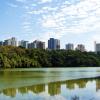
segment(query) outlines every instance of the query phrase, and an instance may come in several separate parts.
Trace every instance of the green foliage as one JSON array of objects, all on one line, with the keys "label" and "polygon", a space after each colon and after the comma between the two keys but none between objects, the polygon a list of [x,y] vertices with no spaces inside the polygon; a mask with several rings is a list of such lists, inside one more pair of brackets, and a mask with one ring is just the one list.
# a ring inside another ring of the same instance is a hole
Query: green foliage
[{"label": "green foliage", "polygon": [[48,51],[50,50],[34,49],[27,49],[20,47],[5,46],[1,46],[0,49],[0,68],[31,68],[48,67],[86,67],[84,66],[91,67],[100,66],[100,54],[96,54],[92,52],[86,52],[74,51],[58,50],[54,50]]}]

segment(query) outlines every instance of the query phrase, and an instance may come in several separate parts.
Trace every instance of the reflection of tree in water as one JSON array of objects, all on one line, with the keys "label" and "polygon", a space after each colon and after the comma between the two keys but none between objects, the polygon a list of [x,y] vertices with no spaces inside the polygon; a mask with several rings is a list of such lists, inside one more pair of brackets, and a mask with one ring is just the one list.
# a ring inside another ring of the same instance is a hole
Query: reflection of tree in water
[{"label": "reflection of tree in water", "polygon": [[[86,84],[91,81],[94,81],[95,80],[96,84],[96,90],[98,91],[100,88],[100,80],[99,79],[78,79],[76,80],[70,80],[64,81],[54,82],[48,83],[48,94],[50,94],[52,96],[56,95],[61,94],[61,85],[66,84],[66,89],[74,90],[75,88],[75,84],[77,84],[79,88],[86,88]],[[47,91],[45,89],[45,84],[37,84],[39,85],[28,86],[17,88],[19,89],[14,88],[10,88],[2,90],[0,93],[2,93],[7,96],[15,97],[16,95],[16,91],[17,89],[19,93],[22,94],[26,94],[30,91],[37,94]],[[74,100],[80,100],[76,97],[78,96],[75,96],[71,99]]]},{"label": "reflection of tree in water", "polygon": [[37,94],[42,92],[45,91],[45,84],[39,84],[41,85],[36,85],[25,87],[18,88],[18,92],[20,92],[22,94],[28,93],[28,91],[30,91]]},{"label": "reflection of tree in water", "polygon": [[88,81],[89,80],[77,80],[76,83],[79,87],[80,88],[85,88]]},{"label": "reflection of tree in water", "polygon": [[32,91],[32,92],[37,94],[42,92],[45,91],[45,84],[42,84],[38,85],[30,86],[29,85],[28,90]]},{"label": "reflection of tree in water", "polygon": [[16,96],[16,89],[14,88],[7,88],[9,89],[5,89],[2,91],[4,95],[14,97]]},{"label": "reflection of tree in water", "polygon": [[[35,85],[26,87],[22,87],[18,88],[18,92],[22,94],[26,94],[30,91],[37,94],[42,92],[45,91],[45,84],[41,84],[39,85]],[[0,91],[0,93],[2,93],[7,96],[15,97],[16,95],[17,88],[8,88],[6,89],[2,90],[4,91]]]},{"label": "reflection of tree in water", "polygon": [[48,93],[52,96],[56,95],[61,93],[61,82],[52,82],[54,83],[49,83],[48,86]]},{"label": "reflection of tree in water", "polygon": [[100,90],[100,79],[96,79],[96,91]]},{"label": "reflection of tree in water", "polygon": [[66,81],[66,86],[68,89],[72,89],[72,91],[75,87],[75,83],[76,84],[80,87],[78,88],[85,88],[88,81],[89,80],[80,79],[78,80],[70,80]]},{"label": "reflection of tree in water", "polygon": [[99,79],[78,79],[76,80],[67,80],[66,83],[66,88],[71,89],[71,90],[75,89],[75,84],[77,84],[79,88],[85,88],[87,83],[90,81],[92,82],[94,80],[96,81],[96,85],[97,89],[100,89],[100,80]]},{"label": "reflection of tree in water", "polygon": [[20,87],[19,89],[18,87],[18,92],[22,93],[20,94],[24,94],[28,93],[28,91],[27,87]]},{"label": "reflection of tree in water", "polygon": [[66,88],[74,90],[72,89],[76,88],[74,86],[74,80],[70,80],[66,81]]}]

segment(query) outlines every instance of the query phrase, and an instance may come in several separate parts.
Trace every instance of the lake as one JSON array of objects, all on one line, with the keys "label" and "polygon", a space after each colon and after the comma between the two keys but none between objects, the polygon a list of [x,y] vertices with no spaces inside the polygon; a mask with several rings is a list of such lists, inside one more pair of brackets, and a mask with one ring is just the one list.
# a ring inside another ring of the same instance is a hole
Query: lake
[{"label": "lake", "polygon": [[100,67],[94,67],[96,68],[90,67],[86,68],[46,68],[28,69],[11,69],[1,70],[0,73],[0,100],[100,100]]}]

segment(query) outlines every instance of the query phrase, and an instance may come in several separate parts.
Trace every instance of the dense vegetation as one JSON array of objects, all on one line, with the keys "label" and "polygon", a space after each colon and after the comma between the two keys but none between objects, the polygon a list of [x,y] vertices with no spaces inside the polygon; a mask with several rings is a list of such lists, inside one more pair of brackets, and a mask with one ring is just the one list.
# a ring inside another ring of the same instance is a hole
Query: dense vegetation
[{"label": "dense vegetation", "polygon": [[100,54],[96,54],[92,52],[86,52],[74,51],[58,50],[54,51],[56,50],[48,51],[50,50],[34,49],[27,49],[19,47],[4,46],[0,46],[0,68],[30,68],[47,67],[75,67],[79,66],[80,67],[85,66],[89,67],[90,66],[100,66]]}]

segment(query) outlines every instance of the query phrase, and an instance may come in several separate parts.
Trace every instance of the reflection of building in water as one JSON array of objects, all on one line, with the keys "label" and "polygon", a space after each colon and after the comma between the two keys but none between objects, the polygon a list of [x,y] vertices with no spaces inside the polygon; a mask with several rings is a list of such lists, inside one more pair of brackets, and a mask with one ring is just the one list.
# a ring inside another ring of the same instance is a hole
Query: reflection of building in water
[{"label": "reflection of building in water", "polygon": [[96,79],[96,91],[100,90],[100,80],[98,79]]},{"label": "reflection of building in water", "polygon": [[14,88],[7,88],[9,89],[4,89],[3,92],[4,95],[14,97],[16,96],[16,89]]},{"label": "reflection of building in water", "polygon": [[56,95],[61,93],[61,83],[60,82],[56,82],[54,83],[49,83],[48,86],[48,93],[52,96]]},{"label": "reflection of building in water", "polygon": [[41,85],[37,85],[29,86],[28,89],[29,90],[35,93],[40,93],[44,91],[45,91],[45,84],[39,84]]},{"label": "reflection of building in water", "polygon": [[19,89],[18,87],[18,92],[20,92],[22,94],[28,93],[28,91],[27,87],[20,87]]}]

